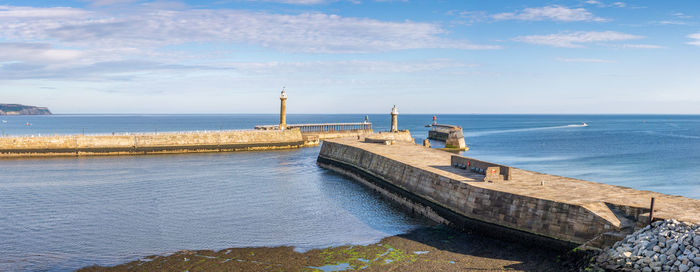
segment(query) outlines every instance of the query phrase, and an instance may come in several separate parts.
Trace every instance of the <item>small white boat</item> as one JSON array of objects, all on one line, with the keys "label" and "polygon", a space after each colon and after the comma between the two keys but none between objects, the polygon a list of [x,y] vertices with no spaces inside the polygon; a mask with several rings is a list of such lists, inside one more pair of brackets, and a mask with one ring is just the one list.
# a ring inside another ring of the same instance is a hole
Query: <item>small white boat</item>
[{"label": "small white boat", "polygon": [[7,123],[7,120],[2,120],[2,123]]},{"label": "small white boat", "polygon": [[588,126],[588,124],[584,122],[582,122],[581,126],[586,127]]}]

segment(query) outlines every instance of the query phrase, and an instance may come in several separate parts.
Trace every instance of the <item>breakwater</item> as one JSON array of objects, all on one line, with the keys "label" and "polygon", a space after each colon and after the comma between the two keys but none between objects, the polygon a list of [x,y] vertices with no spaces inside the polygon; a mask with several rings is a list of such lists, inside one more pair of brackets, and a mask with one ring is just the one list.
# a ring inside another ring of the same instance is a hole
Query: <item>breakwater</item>
[{"label": "breakwater", "polygon": [[428,139],[438,140],[441,141],[445,141],[447,140],[450,133],[454,131],[461,131],[462,129],[461,127],[453,125],[439,124],[433,124],[428,132]]},{"label": "breakwater", "polygon": [[59,156],[119,155],[202,152],[218,152],[252,150],[262,150],[296,148],[319,143],[317,142],[305,142],[299,129],[290,129],[288,130],[271,130],[267,131],[253,130],[212,131],[204,132],[171,132],[152,134],[114,135],[72,135],[32,137],[28,136],[16,137],[0,137],[0,157],[26,157]]},{"label": "breakwater", "polygon": [[[504,238],[526,239],[557,247],[571,247],[584,244],[594,247],[602,247],[620,239],[635,229],[648,223],[649,217],[649,202],[652,196],[656,198],[655,217],[662,219],[675,219],[692,222],[700,222],[700,200],[692,199],[550,175],[474,160],[467,166],[454,159],[452,154],[419,146],[412,143],[397,142],[390,145],[375,144],[351,139],[337,139],[324,142],[318,157],[318,165],[345,174],[370,186],[410,209],[437,221],[468,229],[475,229]],[[489,170],[499,170],[500,179],[487,179]]]}]

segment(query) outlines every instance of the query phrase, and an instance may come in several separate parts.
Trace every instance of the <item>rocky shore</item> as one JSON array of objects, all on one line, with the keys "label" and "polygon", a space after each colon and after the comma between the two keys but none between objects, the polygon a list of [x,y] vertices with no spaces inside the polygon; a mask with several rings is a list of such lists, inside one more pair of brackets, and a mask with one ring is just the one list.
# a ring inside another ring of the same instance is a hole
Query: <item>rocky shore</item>
[{"label": "rocky shore", "polygon": [[93,266],[84,268],[78,271],[262,271],[345,271],[350,270],[373,271],[577,271],[579,266],[578,260],[588,259],[577,256],[571,256],[572,251],[560,252],[526,246],[453,230],[441,225],[418,229],[406,234],[386,238],[378,243],[364,246],[345,246],[297,252],[291,247],[257,248],[233,248],[216,251],[207,250],[189,251],[180,251],[168,256],[151,256],[112,267]]},{"label": "rocky shore", "polygon": [[628,236],[624,239],[615,243],[611,248],[603,252],[596,257],[592,265],[596,270],[629,271],[640,271],[644,272],[663,271],[700,272],[700,225],[681,222],[675,220],[655,221],[651,226],[647,226]]}]

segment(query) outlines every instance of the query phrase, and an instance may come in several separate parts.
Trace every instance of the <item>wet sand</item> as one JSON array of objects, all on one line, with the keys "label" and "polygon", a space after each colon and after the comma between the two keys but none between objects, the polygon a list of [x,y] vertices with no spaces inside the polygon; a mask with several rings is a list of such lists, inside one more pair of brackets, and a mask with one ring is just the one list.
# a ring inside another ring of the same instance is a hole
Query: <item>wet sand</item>
[{"label": "wet sand", "polygon": [[254,248],[232,248],[219,251],[203,250],[192,251],[184,250],[168,256],[150,256],[143,259],[112,267],[103,267],[93,266],[80,269],[79,271],[250,271],[342,271],[351,270],[374,271],[577,271],[586,258],[579,253],[531,247],[521,244],[483,237],[475,234],[461,232],[439,225],[431,227],[421,228],[406,234],[388,237],[378,243],[365,246],[345,246],[310,250],[303,253],[295,252],[292,247]]}]

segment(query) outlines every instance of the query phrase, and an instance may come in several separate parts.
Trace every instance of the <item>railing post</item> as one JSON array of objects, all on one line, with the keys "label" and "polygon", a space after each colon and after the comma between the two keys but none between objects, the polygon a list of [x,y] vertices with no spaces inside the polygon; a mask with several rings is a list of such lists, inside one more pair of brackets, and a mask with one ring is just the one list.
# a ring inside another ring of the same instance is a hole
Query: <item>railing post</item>
[{"label": "railing post", "polygon": [[653,196],[651,199],[650,209],[649,224],[651,225],[654,219],[654,205],[655,199]]}]

